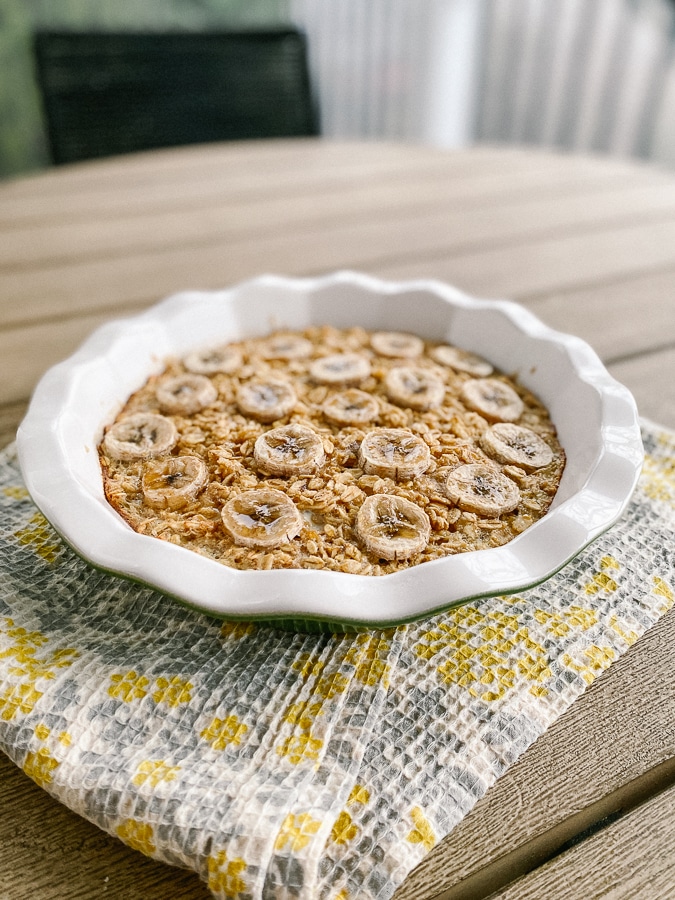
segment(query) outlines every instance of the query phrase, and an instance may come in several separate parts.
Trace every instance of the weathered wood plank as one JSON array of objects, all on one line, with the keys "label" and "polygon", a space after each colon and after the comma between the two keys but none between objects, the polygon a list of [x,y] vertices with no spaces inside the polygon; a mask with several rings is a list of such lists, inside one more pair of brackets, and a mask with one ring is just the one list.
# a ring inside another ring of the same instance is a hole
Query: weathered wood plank
[{"label": "weathered wood plank", "polygon": [[348,267],[365,269],[389,278],[438,277],[478,295],[527,297],[645,273],[660,267],[675,267],[675,218],[622,222],[617,225],[587,222],[585,229],[574,225],[575,217],[584,219],[584,198],[514,205],[504,209],[479,209],[453,220],[444,210],[438,213],[302,230],[279,228],[277,234],[189,246],[175,246],[107,259],[87,260],[0,274],[0,293],[6,301],[0,312],[1,326],[61,314],[66,309],[71,314],[149,302],[182,289],[211,289],[268,271],[284,274],[318,273]]},{"label": "weathered wood plank", "polygon": [[[250,148],[250,155],[242,159],[214,158],[202,151],[203,164],[190,167],[184,174],[182,166],[177,166],[178,178],[173,170],[134,174],[129,168],[129,157],[118,158],[118,167],[110,169],[110,178],[101,177],[84,186],[80,183],[78,166],[70,169],[56,182],[50,178],[51,172],[43,173],[15,183],[19,187],[3,191],[3,202],[0,208],[0,228],[11,228],[26,222],[88,220],[93,208],[100,215],[114,215],[123,212],[144,213],[149,207],[160,210],[208,204],[213,197],[284,196],[292,200],[297,194],[317,189],[350,190],[372,178],[400,179],[413,174],[418,178],[426,176],[437,181],[441,178],[459,178],[464,174],[492,173],[505,179],[536,167],[552,176],[574,169],[564,156],[549,158],[542,156],[538,167],[536,154],[528,159],[516,151],[502,156],[488,149],[471,161],[462,153],[447,153],[427,148],[419,152],[386,144],[381,155],[376,152],[373,145],[360,150],[358,145],[347,145],[341,157],[333,146],[316,143],[300,152],[294,164],[280,160],[256,145]],[[636,170],[632,177],[627,169],[610,168],[606,175],[611,178],[630,177],[654,181],[655,175],[647,166]],[[604,177],[598,166],[589,161],[580,167],[580,172],[596,171],[599,179]]]},{"label": "weathered wood plank", "polygon": [[4,448],[15,439],[17,428],[24,416],[27,408],[27,401],[21,400],[19,401],[0,405],[0,449]]},{"label": "weathered wood plank", "polygon": [[[611,374],[631,390],[635,398],[640,415],[671,428],[675,428],[675,345],[669,349],[628,359],[608,365]],[[673,339],[672,330],[669,338]],[[669,374],[664,380],[664,373]]]},{"label": "weathered wood plank", "polygon": [[641,224],[553,237],[546,236],[539,240],[524,240],[520,243],[466,254],[383,262],[371,267],[376,274],[395,279],[413,277],[436,277],[476,294],[486,296],[505,296],[522,299],[610,280],[616,280],[675,265],[675,221],[667,220],[646,225]]},{"label": "weathered wood plank", "polygon": [[[615,222],[634,217],[675,215],[675,185],[655,179],[597,176],[597,172],[559,171],[554,173],[536,168],[505,175],[496,172],[438,180],[404,172],[393,190],[390,176],[362,178],[347,192],[340,185],[331,190],[313,189],[295,192],[294,196],[232,196],[232,191],[214,189],[198,204],[191,203],[160,210],[153,202],[132,210],[111,212],[93,228],[88,218],[66,221],[48,216],[29,224],[16,223],[11,230],[0,231],[0,268],[11,269],[82,259],[190,245],[213,244],[226,240],[265,236],[292,228],[300,232],[371,221],[376,229],[392,217],[430,217],[430,226],[419,234],[444,235],[449,222],[468,245],[474,239],[481,222],[488,225],[487,233],[477,232],[481,240],[489,240],[492,231],[500,237],[504,220],[519,222],[522,231],[564,226],[577,211],[579,225]],[[525,196],[530,202],[510,215],[511,207],[522,205]],[[438,247],[437,241],[426,248],[428,253]]]},{"label": "weathered wood plank", "polygon": [[318,157],[336,169],[352,169],[356,163],[362,164],[377,159],[383,166],[401,164],[411,153],[401,144],[370,144],[327,142],[311,138],[301,139],[242,142],[167,148],[112,157],[87,160],[22,175],[3,183],[3,195],[15,198],[30,197],[38,193],[48,201],[78,193],[82,196],[107,193],[111,186],[119,185],[120,171],[124,176],[125,186],[137,188],[156,184],[175,185],[177,179],[186,184],[214,179],[228,179],[233,182],[241,175],[254,170],[260,172],[271,166],[278,172],[295,168],[300,161],[304,169]]},{"label": "weathered wood plank", "polygon": [[[182,183],[201,182],[206,178],[227,179],[234,183],[240,174],[253,171],[257,174],[269,172],[280,173],[290,170],[299,173],[312,165],[338,171],[373,165],[381,169],[391,166],[421,169],[430,164],[439,164],[447,171],[458,165],[475,171],[482,166],[531,166],[539,158],[544,166],[553,167],[558,163],[571,167],[564,154],[556,154],[545,148],[528,148],[526,152],[515,146],[492,146],[486,144],[465,150],[449,151],[427,146],[414,146],[400,142],[376,142],[325,140],[318,138],[293,138],[216,143],[160,149],[63,165],[36,173],[24,174],[3,183],[3,192],[10,196],[25,196],[37,193],[66,196],[76,189],[81,193],[106,191],[110,185],[118,186],[122,175],[125,185],[138,186],[162,182],[174,186],[178,177]],[[634,164],[616,157],[594,166],[627,172],[636,168]],[[586,161],[593,164],[590,156]]]},{"label": "weathered wood plank", "polygon": [[658,171],[657,167],[618,157],[596,160],[591,156],[577,157],[572,163],[567,153],[557,153],[549,148],[484,143],[469,149],[448,150],[434,147],[384,141],[370,142],[313,138],[301,138],[185,146],[85,161],[18,176],[3,183],[3,195],[15,197],[30,196],[39,191],[44,196],[68,196],[76,189],[80,194],[105,191],[112,185],[118,186],[122,172],[125,185],[136,186],[164,183],[175,186],[177,179],[186,184],[216,179],[237,180],[240,174],[252,171],[259,175],[292,171],[300,176],[302,170],[313,166],[336,171],[373,166],[383,171],[388,166],[420,170],[440,165],[445,173],[461,169],[479,171],[483,166],[505,171],[543,166],[552,171],[561,166],[568,169],[592,167],[599,171],[629,174],[641,171]]},{"label": "weathered wood plank", "polygon": [[55,322],[39,323],[33,326],[0,331],[0,356],[4,361],[3,376],[0,380],[0,404],[11,404],[27,400],[40,377],[50,367],[70,355],[93,330],[115,315],[99,315],[83,315]]},{"label": "weathered wood plank", "polygon": [[611,361],[649,351],[675,341],[675,268],[626,279],[564,291],[548,293],[530,300],[523,298],[524,304],[552,328],[573,333],[589,342],[605,362]]},{"label": "weathered wood plank", "polygon": [[492,896],[490,900],[534,900],[555,896],[557,900],[575,900],[579,897],[601,896],[607,900],[671,900],[675,892],[675,787],[671,787],[537,870]]},{"label": "weathered wood plank", "polygon": [[675,380],[671,377],[664,378],[664,373],[675,373],[675,271],[668,270],[626,280],[538,297],[524,304],[552,327],[582,337],[596,350],[614,376],[631,390],[636,400],[640,415],[675,429]]},{"label": "weathered wood plank", "polygon": [[364,184],[386,180],[393,186],[408,179],[429,180],[440,186],[449,181],[461,182],[464,178],[484,177],[487,190],[518,189],[519,179],[562,184],[567,180],[586,179],[591,183],[668,183],[667,175],[652,166],[629,166],[619,159],[603,163],[590,157],[572,161],[566,156],[510,149],[484,148],[468,152],[384,145],[381,154],[375,149],[383,145],[346,145],[342,155],[338,146],[320,143],[305,147],[293,165],[291,156],[276,163],[273,156],[254,145],[244,163],[203,152],[195,158],[195,165],[184,173],[177,154],[172,168],[135,174],[127,156],[110,169],[110,177],[93,179],[84,187],[78,166],[52,179],[50,172],[4,185],[0,207],[0,230],[47,222],[89,221],[93,209],[98,216],[143,215],[150,209],[157,211],[208,207],[218,197],[228,200],[283,197],[292,203],[296,197],[316,191],[338,191],[354,197]]},{"label": "weathered wood plank", "polygon": [[[524,753],[520,760],[505,773],[445,840],[421,863],[395,895],[396,900],[423,900],[447,890],[447,900],[486,897],[489,891],[480,891],[472,876],[480,875],[479,884],[497,887],[536,864],[530,859],[534,840],[539,838],[538,851],[549,856],[590,822],[573,818],[614,792],[618,792],[651,769],[675,757],[675,693],[663,689],[672,682],[672,643],[675,639],[675,609],[671,611],[589,688],[587,692]],[[621,740],[608,740],[606,736],[616,734],[617,715],[621,721]],[[499,863],[508,856],[506,867]]]}]

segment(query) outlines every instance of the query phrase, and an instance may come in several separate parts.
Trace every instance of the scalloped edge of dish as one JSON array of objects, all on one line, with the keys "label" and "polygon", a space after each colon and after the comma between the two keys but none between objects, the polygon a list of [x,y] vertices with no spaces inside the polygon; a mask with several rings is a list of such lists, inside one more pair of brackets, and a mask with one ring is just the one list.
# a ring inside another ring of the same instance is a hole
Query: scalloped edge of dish
[{"label": "scalloped edge of dish", "polygon": [[[99,568],[163,591],[186,605],[221,618],[259,622],[295,630],[387,628],[429,616],[461,604],[491,596],[516,592],[543,582],[617,521],[634,491],[644,458],[636,407],[630,392],[610,376],[593,350],[581,339],[549,329],[527,310],[508,300],[479,300],[434,280],[386,282],[353,272],[341,272],[309,279],[264,275],[222,291],[186,292],[168,298],[140,315],[103,325],[68,359],[48,371],[39,384],[16,437],[24,482],[39,509],[78,554]],[[454,555],[379,577],[311,570],[240,571],[186,549],[134,532],[105,501],[96,448],[103,429],[134,390],[171,355],[179,355],[194,347],[280,327],[301,327],[310,323],[383,327],[386,306],[386,326],[454,342],[490,358],[501,370],[515,374],[547,404],[567,454],[567,466],[556,497],[548,514],[503,547]],[[586,439],[580,441],[572,422],[575,412],[591,429]],[[506,337],[498,348],[485,335],[486,324]],[[525,368],[508,341],[530,348]],[[562,371],[574,374],[575,384],[560,387]],[[209,309],[212,318],[205,324],[198,312]],[[567,396],[576,389],[577,410]],[[410,311],[413,298],[421,310]]]}]

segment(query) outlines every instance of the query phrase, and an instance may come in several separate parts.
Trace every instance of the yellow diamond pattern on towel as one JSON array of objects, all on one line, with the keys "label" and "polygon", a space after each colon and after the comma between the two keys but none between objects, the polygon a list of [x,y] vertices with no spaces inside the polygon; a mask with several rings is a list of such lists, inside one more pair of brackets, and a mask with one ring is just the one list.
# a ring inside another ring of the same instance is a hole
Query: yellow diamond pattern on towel
[{"label": "yellow diamond pattern on towel", "polygon": [[134,671],[130,671],[124,674],[112,674],[110,677],[111,684],[107,690],[111,697],[122,699],[125,703],[130,703],[146,696],[149,684],[149,680],[144,676]]},{"label": "yellow diamond pattern on towel", "polygon": [[53,650],[46,647],[50,640],[45,635],[37,631],[29,631],[24,627],[16,626],[12,618],[0,618],[0,664],[4,663],[8,676],[7,682],[0,685],[0,720],[11,721],[19,716],[31,713],[43,694],[39,686],[46,680],[54,679],[58,670],[69,667],[77,656],[77,651],[73,648],[58,648]]},{"label": "yellow diamond pattern on towel", "polygon": [[675,592],[666,581],[655,575],[653,578],[654,589],[654,593],[659,596],[665,598],[665,603],[660,607],[660,611],[665,612],[672,606],[675,599]]},{"label": "yellow diamond pattern on towel", "polygon": [[[20,544],[32,547],[36,553],[48,562],[53,563],[57,560],[61,546],[51,530],[48,523],[41,513],[36,512],[31,518],[27,526],[21,528],[15,532],[15,537]],[[19,495],[18,491],[14,494],[15,498]]]},{"label": "yellow diamond pattern on towel", "polygon": [[212,720],[208,727],[200,732],[200,736],[206,740],[215,750],[221,750],[230,745],[240,745],[243,736],[248,730],[248,726],[241,722],[236,715],[230,715],[224,719],[216,718]]},{"label": "yellow diamond pattern on towel", "polygon": [[591,580],[586,584],[585,589],[586,594],[591,596],[597,594],[602,591],[609,592],[616,591],[618,587],[617,580],[621,568],[619,562],[611,556],[605,556],[600,560],[598,570],[592,576]]},{"label": "yellow diamond pattern on towel", "polygon": [[[34,730],[35,740],[33,749],[29,749],[23,763],[24,772],[40,786],[47,787],[52,782],[54,772],[61,762],[58,756],[58,747],[68,747],[70,743],[70,736],[66,731],[53,736],[51,730],[43,723],[39,723]],[[50,742],[56,750],[56,755],[50,748]]]},{"label": "yellow diamond pattern on towel", "polygon": [[338,816],[331,831],[331,840],[337,843],[345,843],[354,839],[358,835],[359,830],[353,823],[351,815],[347,810],[343,810]]},{"label": "yellow diamond pattern on towel", "polygon": [[208,886],[216,895],[230,898],[234,898],[247,891],[247,886],[241,875],[246,870],[246,863],[241,859],[228,859],[226,852],[222,851],[215,856],[208,859]]},{"label": "yellow diamond pattern on towel", "polygon": [[147,760],[142,762],[138,768],[137,774],[132,779],[134,784],[140,787],[145,785],[155,789],[162,782],[167,782],[175,780],[180,770],[180,766],[168,766],[163,760]]},{"label": "yellow diamond pattern on towel", "polygon": [[152,695],[154,702],[158,704],[164,702],[171,706],[175,707],[181,704],[185,704],[191,702],[191,691],[193,686],[190,681],[175,676],[169,680],[163,677],[158,678],[156,682],[156,688]]},{"label": "yellow diamond pattern on towel", "polygon": [[129,846],[147,856],[154,856],[156,852],[156,847],[154,841],[154,830],[152,826],[146,823],[136,820],[130,819],[122,822],[116,829],[117,835]]},{"label": "yellow diamond pattern on towel", "polygon": [[432,827],[422,811],[419,807],[415,807],[411,810],[410,815],[415,827],[407,836],[407,841],[414,844],[421,844],[426,851],[432,850],[436,842],[436,836]]},{"label": "yellow diamond pattern on towel", "polygon": [[515,596],[490,599],[388,632],[351,635],[297,635],[247,623],[221,623],[184,608],[156,592],[91,569],[63,545],[26,496],[12,449],[0,455],[0,745],[33,779],[66,804],[140,852],[169,863],[194,868],[218,900],[384,900],[430,849],[438,843],[513,762],[587,687],[673,605],[675,557],[675,436],[647,425],[643,428],[648,460],[637,491],[623,520],[546,583]]},{"label": "yellow diamond pattern on towel", "polygon": [[3,489],[3,495],[17,501],[29,499],[29,493],[25,487],[18,485],[9,485]]},{"label": "yellow diamond pattern on towel", "polygon": [[297,816],[290,814],[285,817],[275,842],[275,850],[283,850],[287,847],[296,852],[302,850],[309,844],[311,837],[317,833],[320,827],[320,821],[312,819],[310,815],[305,813]]}]

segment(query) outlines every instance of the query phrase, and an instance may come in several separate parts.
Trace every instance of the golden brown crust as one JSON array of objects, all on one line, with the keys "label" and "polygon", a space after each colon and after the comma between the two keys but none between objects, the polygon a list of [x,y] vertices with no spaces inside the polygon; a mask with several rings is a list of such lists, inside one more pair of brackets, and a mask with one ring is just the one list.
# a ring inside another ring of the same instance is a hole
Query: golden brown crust
[{"label": "golden brown crust", "polygon": [[[386,396],[385,377],[401,360],[379,355],[372,349],[369,333],[359,327],[343,330],[318,325],[300,332],[314,348],[306,358],[266,359],[263,351],[270,336],[232,343],[242,353],[242,366],[235,372],[210,375],[219,396],[210,406],[189,416],[171,415],[179,436],[171,456],[192,455],[203,459],[209,470],[209,485],[182,510],[152,509],[144,503],[141,482],[145,462],[113,460],[99,449],[106,499],[136,531],[179,544],[232,567],[241,569],[306,568],[379,575],[455,553],[503,545],[546,513],[559,484],[566,458],[546,409],[532,394],[502,374],[491,375],[514,388],[525,405],[519,423],[534,431],[552,448],[553,462],[531,473],[492,461],[482,450],[478,439],[491,424],[460,401],[461,388],[473,376],[448,369],[440,372],[445,384],[445,398],[441,406],[422,411],[397,405]],[[378,405],[377,428],[407,428],[428,443],[432,461],[426,473],[407,482],[364,473],[358,466],[360,441],[376,425],[341,426],[324,415],[321,408],[330,395],[344,389],[340,386],[317,385],[308,374],[312,360],[339,352],[357,352],[369,357],[372,373],[357,386],[375,398]],[[379,560],[369,553],[354,531],[355,519],[365,498],[377,493],[391,493],[417,504],[429,517],[432,533],[424,550],[410,560]],[[296,538],[270,551],[237,546],[222,525],[221,509],[233,494],[263,486],[284,491],[304,516],[305,526]],[[271,477],[257,470],[253,450],[256,439],[272,427],[299,422],[320,434],[327,460],[319,472],[301,477]],[[519,485],[521,500],[516,511],[491,519],[456,508],[442,487],[450,470],[467,462],[493,465]],[[239,386],[255,377],[283,378],[293,384],[298,400],[292,412],[273,423],[265,424],[241,414],[235,399]],[[162,374],[152,377],[128,402],[118,418],[139,411],[157,412],[156,386],[186,371],[181,361],[171,361]],[[427,367],[437,376],[440,366],[428,355],[435,345],[427,342],[424,354],[415,360],[415,366]]]}]

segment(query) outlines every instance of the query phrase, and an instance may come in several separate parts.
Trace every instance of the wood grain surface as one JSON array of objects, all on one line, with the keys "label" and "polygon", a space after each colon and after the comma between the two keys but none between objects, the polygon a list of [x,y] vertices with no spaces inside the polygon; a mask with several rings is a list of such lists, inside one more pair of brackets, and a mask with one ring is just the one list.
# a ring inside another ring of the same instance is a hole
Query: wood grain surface
[{"label": "wood grain surface", "polygon": [[673,810],[675,806],[675,787],[671,787],[651,799],[642,806],[616,821],[608,822],[604,828],[506,889],[492,895],[492,900],[539,900],[544,897],[568,898],[601,896],[607,900],[632,900],[637,897],[648,897],[654,900],[671,900],[673,893],[673,860],[675,856],[675,832],[673,828]]},{"label": "wood grain surface", "polygon": [[[305,275],[349,267],[386,278],[437,277],[473,294],[517,299],[551,326],[586,338],[614,375],[633,391],[642,415],[675,429],[675,175],[641,164],[515,148],[484,147],[458,152],[389,144],[337,144],[318,140],[195,147],[83,164],[0,184],[0,445],[11,441],[33,389],[45,369],[71,352],[99,323],[139,311],[168,294],[187,288],[217,288],[263,272]],[[559,897],[664,898],[675,895],[675,826],[669,813],[675,798],[675,693],[672,674],[675,614],[671,612],[620,659],[510,768],[444,842],[431,853],[395,894],[401,900]],[[204,900],[210,894],[195,876],[145,859],[58,804],[0,754],[0,898],[10,900],[111,897],[115,900]]]}]

